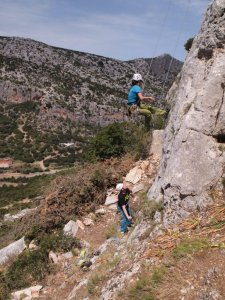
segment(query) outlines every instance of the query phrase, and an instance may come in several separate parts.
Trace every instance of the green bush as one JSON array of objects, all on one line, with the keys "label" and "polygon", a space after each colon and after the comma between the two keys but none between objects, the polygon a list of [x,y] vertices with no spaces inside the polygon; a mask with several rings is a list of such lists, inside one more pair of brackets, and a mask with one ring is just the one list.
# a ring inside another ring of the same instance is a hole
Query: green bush
[{"label": "green bush", "polygon": [[97,134],[93,141],[93,145],[95,152],[96,157],[102,159],[104,159],[117,156],[124,154],[125,150],[125,146],[124,133],[122,128],[119,123],[115,123],[107,126],[100,130]]},{"label": "green bush", "polygon": [[10,203],[21,200],[25,198],[33,198],[42,194],[43,192],[44,186],[48,186],[46,185],[53,179],[52,176],[42,175],[43,176],[32,177],[34,178],[29,178],[26,185],[23,185],[22,183],[15,187],[11,186],[4,186],[0,187],[0,207],[2,207],[9,204]]},{"label": "green bush", "polygon": [[48,259],[48,253],[42,249],[38,249],[31,252],[27,251],[21,254],[17,259],[8,269],[5,274],[5,281],[8,289],[10,290],[19,289],[23,288],[28,287],[35,281],[39,281],[43,279],[46,274],[50,272],[50,267]]},{"label": "green bush", "polygon": [[9,292],[9,288],[8,288],[4,274],[4,272],[2,271],[0,271],[0,299],[5,300],[6,300],[10,299]]},{"label": "green bush", "polygon": [[194,37],[191,38],[190,37],[184,45],[185,50],[188,52],[189,52],[191,48],[193,43]]},{"label": "green bush", "polygon": [[202,249],[206,249],[210,247],[210,244],[208,240],[203,238],[196,238],[194,239],[188,238],[186,239],[181,241],[180,244],[177,245],[173,252],[173,257],[178,259],[191,255],[197,251],[201,250]]},{"label": "green bush", "polygon": [[125,122],[123,123],[114,123],[106,126],[99,130],[95,137],[91,140],[90,144],[86,150],[84,159],[89,161],[102,160],[113,157],[119,157],[127,153],[133,154],[137,159],[144,158],[148,155],[149,147],[151,140],[151,133],[143,131],[145,130],[135,124]]},{"label": "green bush", "polygon": [[8,295],[12,290],[25,288],[31,285],[44,279],[45,277],[53,268],[49,260],[48,255],[50,250],[58,252],[66,252],[71,250],[76,247],[77,248],[81,248],[80,244],[78,240],[71,237],[64,236],[61,232],[48,234],[44,233],[40,233],[40,231],[34,228],[33,228],[32,232],[25,237],[28,241],[34,238],[39,248],[37,250],[31,251],[28,250],[19,255],[17,259],[13,262],[5,272],[0,273],[0,299],[7,299]]}]

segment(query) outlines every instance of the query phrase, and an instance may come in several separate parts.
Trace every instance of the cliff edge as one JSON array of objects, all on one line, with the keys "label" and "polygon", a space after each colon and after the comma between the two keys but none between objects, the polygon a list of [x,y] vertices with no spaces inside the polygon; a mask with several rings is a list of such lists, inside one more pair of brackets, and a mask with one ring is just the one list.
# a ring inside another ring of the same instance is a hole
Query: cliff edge
[{"label": "cliff edge", "polygon": [[224,175],[225,157],[225,65],[225,0],[215,0],[208,8],[201,28],[199,33],[195,38],[192,46],[184,64],[180,77],[173,87],[168,95],[168,101],[171,101],[173,106],[170,113],[168,125],[165,131],[165,137],[162,158],[159,172],[153,185],[148,192],[148,199],[158,201],[163,200],[165,209],[164,220],[164,226],[175,223],[188,216],[192,210],[202,210],[213,201],[211,195],[212,191],[216,189],[220,189],[220,183]]}]

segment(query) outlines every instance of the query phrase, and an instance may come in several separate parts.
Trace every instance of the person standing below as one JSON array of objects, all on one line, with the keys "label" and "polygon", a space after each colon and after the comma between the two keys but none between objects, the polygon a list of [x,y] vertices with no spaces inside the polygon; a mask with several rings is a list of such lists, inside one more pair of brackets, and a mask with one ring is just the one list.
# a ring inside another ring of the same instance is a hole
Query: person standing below
[{"label": "person standing below", "polygon": [[141,74],[134,74],[132,80],[132,86],[128,94],[128,104],[129,108],[128,110],[130,113],[138,107],[138,111],[140,114],[145,116],[145,126],[148,130],[150,127],[151,120],[152,118],[152,114],[156,114],[158,116],[164,116],[166,112],[166,111],[163,110],[158,108],[153,107],[150,105],[144,102],[144,101],[149,100],[155,100],[154,97],[150,96],[143,96],[142,92],[142,88],[143,80]]},{"label": "person standing below", "polygon": [[120,191],[118,195],[118,204],[117,206],[118,210],[122,217],[122,219],[120,227],[120,232],[125,233],[128,231],[127,227],[130,227],[132,223],[132,217],[130,208],[129,204],[129,200],[131,192],[131,190],[130,190],[125,182],[124,182],[117,185],[117,190],[121,190]]}]

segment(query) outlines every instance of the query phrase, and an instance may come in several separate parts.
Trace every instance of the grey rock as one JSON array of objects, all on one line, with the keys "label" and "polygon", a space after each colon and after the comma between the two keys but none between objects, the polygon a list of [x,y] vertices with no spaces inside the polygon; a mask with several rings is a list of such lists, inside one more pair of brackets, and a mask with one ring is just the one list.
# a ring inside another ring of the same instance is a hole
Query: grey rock
[{"label": "grey rock", "polygon": [[78,285],[76,285],[70,293],[68,297],[67,296],[67,300],[72,300],[76,299],[76,296],[77,292],[79,289],[87,284],[88,280],[86,278],[84,279],[81,281],[80,281]]},{"label": "grey rock", "polygon": [[30,300],[36,298],[40,297],[39,296],[40,290],[41,292],[42,286],[40,285],[36,285],[38,286],[33,286],[29,288],[24,289],[19,291],[17,291],[11,294],[12,296],[12,300],[19,300],[23,299],[24,300]]},{"label": "grey rock", "polygon": [[140,267],[139,263],[137,263],[132,266],[132,267],[125,271],[120,274],[120,276],[116,276],[111,278],[102,289],[100,299],[102,300],[106,300],[113,299],[113,297],[115,294],[116,293],[123,288],[124,284],[129,281],[129,279],[133,276],[139,271]]},{"label": "grey rock", "polygon": [[163,146],[164,134],[164,130],[154,130],[152,136],[152,142],[150,150],[150,155],[156,155],[160,157],[161,157]]},{"label": "grey rock", "polygon": [[90,246],[90,243],[84,240],[80,240],[80,244],[82,248],[88,248],[86,249],[90,248],[91,244]]},{"label": "grey rock", "polygon": [[37,208],[31,209],[25,208],[27,209],[25,209],[14,215],[9,214],[5,214],[4,217],[4,221],[7,222],[14,222],[16,220],[22,219],[22,218],[35,211],[36,209]]},{"label": "grey rock", "polygon": [[87,217],[83,219],[83,222],[85,226],[90,226],[94,224],[93,220],[91,218],[87,218]]},{"label": "grey rock", "polygon": [[108,195],[105,201],[104,205],[109,206],[107,205],[111,205],[117,203],[118,199],[118,195],[114,194],[110,194],[112,195]]},{"label": "grey rock", "polygon": [[97,209],[95,212],[95,214],[100,215],[104,215],[106,212],[104,208],[99,208],[101,209]]},{"label": "grey rock", "polygon": [[76,237],[79,227],[76,221],[75,223],[73,220],[71,220],[64,226],[63,231],[64,235],[75,237]]},{"label": "grey rock", "polygon": [[59,262],[59,258],[57,254],[52,251],[50,251],[48,256],[50,260],[51,261],[55,264],[57,264]]},{"label": "grey rock", "polygon": [[126,175],[125,180],[128,182],[130,182],[134,184],[138,183],[140,181],[143,174],[143,171],[137,166],[135,167],[129,171],[130,172]]},{"label": "grey rock", "polygon": [[70,250],[69,252],[64,253],[59,257],[66,260],[73,258],[73,254]]},{"label": "grey rock", "polygon": [[162,217],[161,212],[157,211],[154,216],[154,223],[156,224],[160,224],[162,221]]},{"label": "grey rock", "polygon": [[132,193],[134,194],[139,192],[143,190],[145,187],[146,186],[142,183],[135,185],[132,189]]},{"label": "grey rock", "polygon": [[17,256],[24,251],[25,248],[26,250],[26,246],[25,241],[23,236],[21,239],[12,243],[6,247],[1,249],[0,250],[0,265],[7,263],[10,259],[15,257]]},{"label": "grey rock", "polygon": [[[196,38],[183,66],[179,80],[173,93],[169,93],[170,99],[168,99],[173,105],[169,118],[168,126],[166,128],[160,169],[153,185],[148,192],[148,199],[159,201],[163,199],[165,208],[164,219],[165,226],[175,223],[189,215],[194,209],[202,210],[213,202],[210,196],[210,191],[215,188],[222,176],[224,171],[225,159],[225,153],[220,151],[219,135],[225,135],[225,87],[224,83],[225,73],[225,51],[220,49],[225,47],[225,40],[221,33],[224,29],[224,16],[221,14],[225,7],[225,0],[216,0],[209,6],[202,26],[200,32]],[[211,56],[207,51],[212,50]],[[219,44],[222,46],[218,49]]]}]

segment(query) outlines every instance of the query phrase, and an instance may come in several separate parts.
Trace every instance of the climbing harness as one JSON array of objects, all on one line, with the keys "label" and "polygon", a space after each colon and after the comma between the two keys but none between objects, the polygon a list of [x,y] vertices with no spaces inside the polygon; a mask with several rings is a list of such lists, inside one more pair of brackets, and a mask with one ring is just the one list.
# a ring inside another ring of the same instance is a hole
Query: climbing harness
[{"label": "climbing harness", "polygon": [[129,105],[128,108],[128,115],[132,115],[133,113],[137,113],[139,109],[138,105],[136,104],[131,104],[133,105]]},{"label": "climbing harness", "polygon": [[[158,49],[159,41],[162,36],[162,34],[164,30],[164,26],[168,17],[169,13],[171,9],[172,0],[169,3],[167,10],[162,23],[162,27],[160,31],[160,34],[159,39],[157,39],[156,43],[152,57],[150,61],[149,67],[145,76],[145,80],[143,84],[142,90],[144,90],[145,85],[148,80],[149,74],[150,74],[154,59],[155,59],[156,51]],[[161,93],[159,98],[159,102],[161,102],[164,97],[164,93],[166,85],[167,80],[168,80],[171,69],[174,61],[174,57],[180,40],[183,29],[184,22],[180,28],[175,45],[175,47],[171,56],[171,58],[167,72],[163,83]],[[132,105],[128,107],[128,115],[130,116],[134,113],[139,112],[139,107],[136,105]],[[167,112],[160,109],[157,109],[160,111],[155,115],[162,116],[160,117],[165,116]],[[187,9],[186,9],[184,13],[183,20],[186,21]],[[157,108],[154,108],[149,105],[149,110],[152,112],[151,108],[154,109],[153,110]]]},{"label": "climbing harness", "polygon": [[[148,80],[148,77],[150,73],[152,66],[156,53],[157,50],[159,45],[159,42],[162,36],[164,30],[164,26],[168,17],[169,13],[171,8],[172,0],[169,3],[168,8],[167,6],[166,12],[163,19],[162,25],[160,31],[160,35],[156,42],[152,56],[151,61],[150,59],[149,69],[148,67],[147,72],[145,75],[145,82],[144,80],[143,85],[142,89],[144,90],[145,85]],[[128,108],[128,116],[130,116],[139,112],[139,106],[135,104],[133,105],[129,105]]]}]

